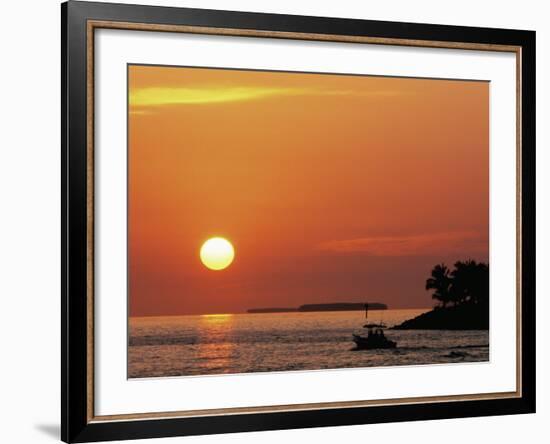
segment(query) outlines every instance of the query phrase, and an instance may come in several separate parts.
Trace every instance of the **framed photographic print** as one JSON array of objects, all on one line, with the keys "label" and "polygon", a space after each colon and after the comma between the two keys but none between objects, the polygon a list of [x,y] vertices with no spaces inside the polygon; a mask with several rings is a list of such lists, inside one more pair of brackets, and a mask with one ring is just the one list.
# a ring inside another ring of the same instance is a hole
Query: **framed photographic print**
[{"label": "framed photographic print", "polygon": [[78,442],[524,413],[535,412],[535,32],[525,31],[68,1],[62,5],[62,440]]}]

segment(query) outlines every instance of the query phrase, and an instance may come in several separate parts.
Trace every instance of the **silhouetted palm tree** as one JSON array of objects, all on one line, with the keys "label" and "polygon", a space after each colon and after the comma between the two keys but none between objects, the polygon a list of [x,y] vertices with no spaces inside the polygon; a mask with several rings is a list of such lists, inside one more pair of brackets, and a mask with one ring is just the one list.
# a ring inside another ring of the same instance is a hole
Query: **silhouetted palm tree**
[{"label": "silhouetted palm tree", "polygon": [[451,290],[452,298],[456,305],[469,302],[475,304],[484,303],[488,303],[489,287],[489,268],[487,264],[483,263],[478,263],[474,260],[469,260],[465,261],[459,261],[455,263],[455,269],[451,272],[452,280]]},{"label": "silhouetted palm tree", "polygon": [[431,278],[426,280],[426,290],[435,290],[431,297],[439,301],[444,308],[451,300],[451,291],[450,291],[452,280],[450,275],[450,271],[445,264],[438,264],[432,269]]}]

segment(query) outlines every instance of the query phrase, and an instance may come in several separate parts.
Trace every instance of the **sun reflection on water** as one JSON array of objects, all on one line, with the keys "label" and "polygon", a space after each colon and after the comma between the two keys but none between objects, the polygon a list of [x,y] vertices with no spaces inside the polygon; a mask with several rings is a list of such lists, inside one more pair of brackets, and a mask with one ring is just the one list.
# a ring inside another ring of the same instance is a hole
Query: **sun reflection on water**
[{"label": "sun reflection on water", "polygon": [[233,314],[203,314],[205,315],[200,315],[201,321],[202,321],[206,323],[225,323],[229,322],[233,320]]},{"label": "sun reflection on water", "polygon": [[231,340],[234,318],[234,314],[225,314],[208,314],[200,316],[201,329],[199,335],[199,341],[201,344],[196,357],[197,363],[206,371],[216,371],[222,373],[227,372],[235,358],[234,353],[235,345]]}]

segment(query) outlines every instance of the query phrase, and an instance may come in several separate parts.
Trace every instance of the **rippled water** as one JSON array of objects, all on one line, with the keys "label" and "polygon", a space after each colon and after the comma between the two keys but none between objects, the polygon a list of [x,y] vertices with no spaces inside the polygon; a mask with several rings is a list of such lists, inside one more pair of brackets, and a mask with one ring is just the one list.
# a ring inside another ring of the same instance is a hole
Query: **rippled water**
[{"label": "rippled water", "polygon": [[[485,361],[489,359],[489,331],[388,330],[385,336],[397,342],[397,348],[388,350],[353,350],[352,333],[365,333],[361,327],[365,322],[361,311],[337,312],[249,314],[131,318],[129,332],[128,376],[132,378],[298,370],[330,369],[341,368]],[[428,310],[385,310],[369,312],[369,322],[383,322],[390,327]]]}]

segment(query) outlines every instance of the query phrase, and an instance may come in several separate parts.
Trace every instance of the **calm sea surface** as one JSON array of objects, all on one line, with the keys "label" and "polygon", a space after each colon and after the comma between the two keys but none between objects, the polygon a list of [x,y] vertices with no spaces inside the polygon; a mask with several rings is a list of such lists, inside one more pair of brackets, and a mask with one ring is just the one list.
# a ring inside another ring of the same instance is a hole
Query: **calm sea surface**
[{"label": "calm sea surface", "polygon": [[[386,336],[397,342],[397,348],[388,350],[353,350],[352,333],[363,333],[364,315],[362,311],[336,312],[212,315],[192,316],[131,318],[129,332],[129,378],[301,370],[464,362],[489,361],[489,331],[450,331],[432,330],[386,331]],[[390,327],[428,310],[384,310],[369,312],[369,322],[383,322]]]}]

